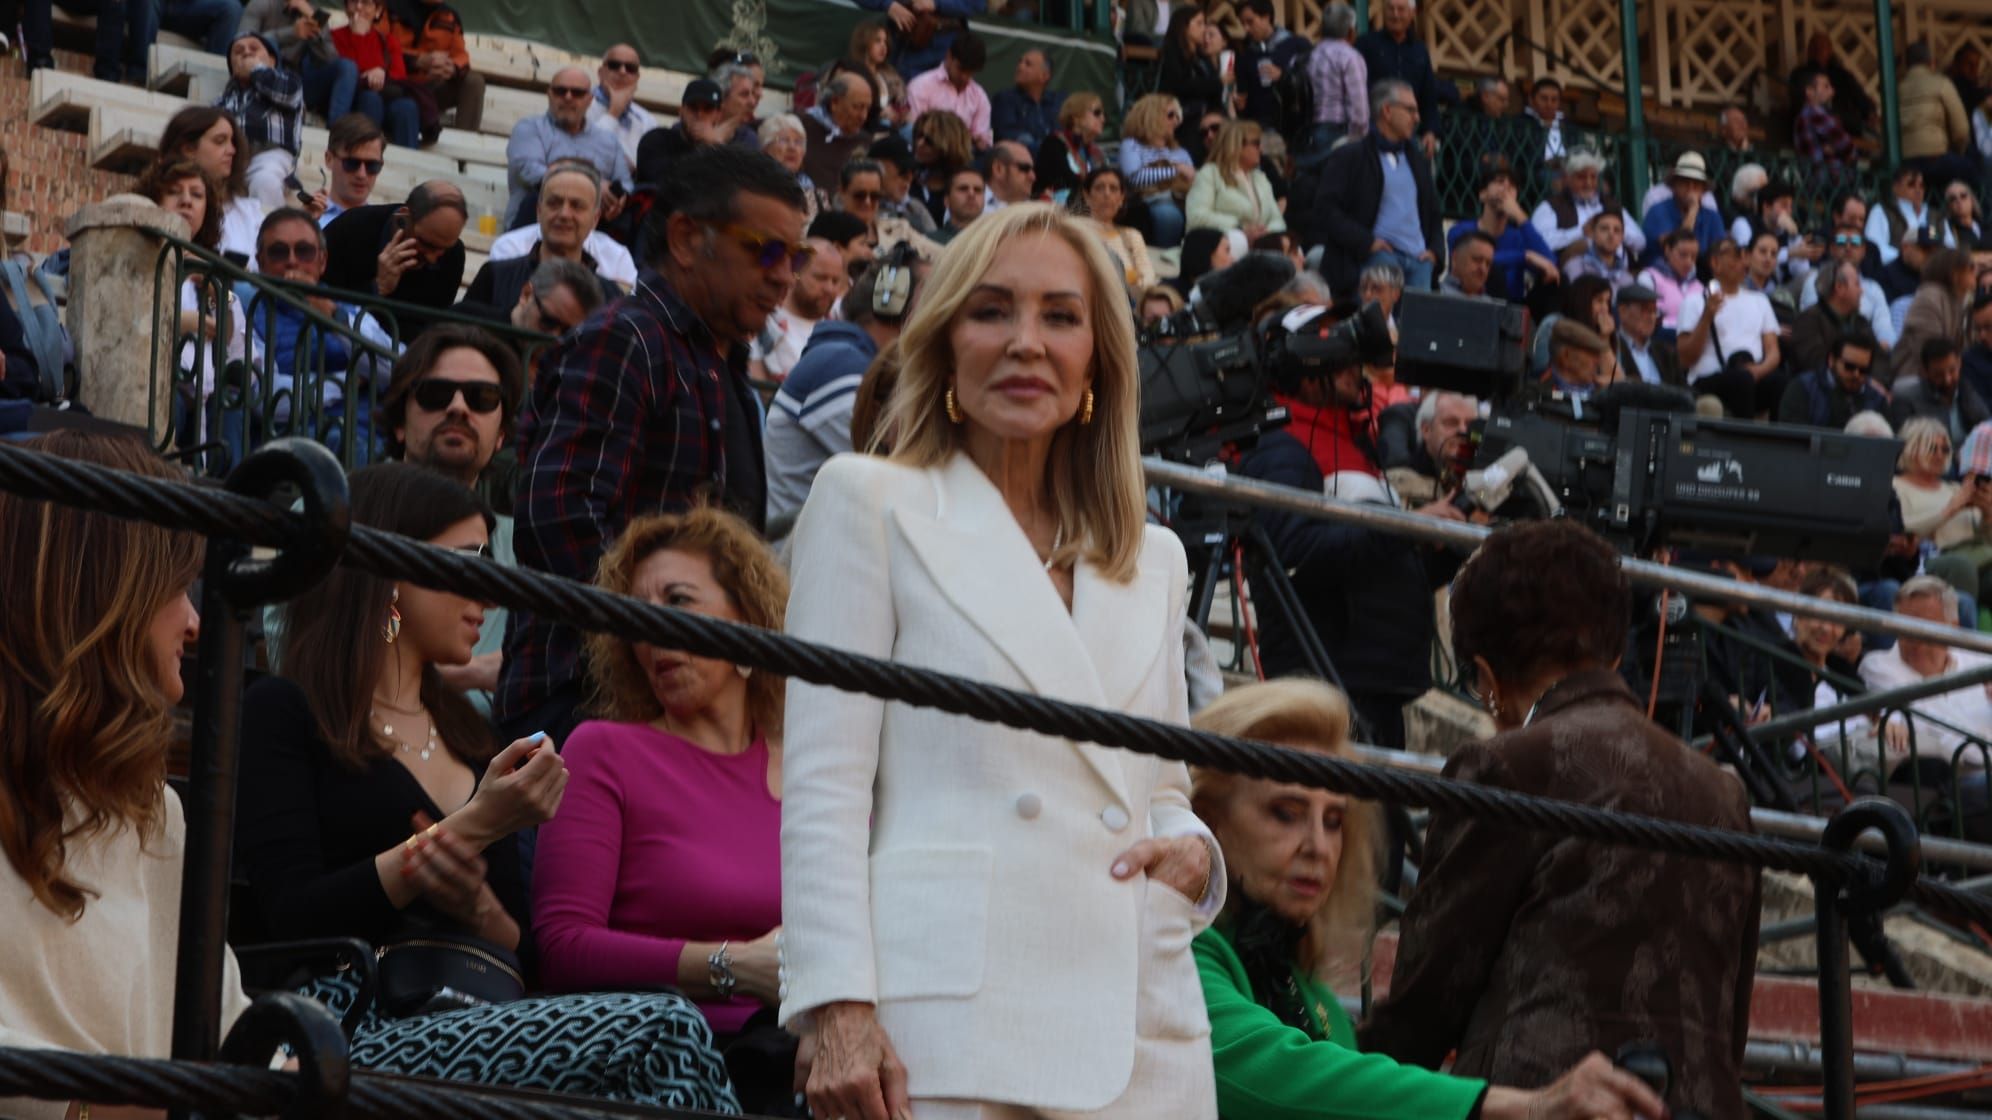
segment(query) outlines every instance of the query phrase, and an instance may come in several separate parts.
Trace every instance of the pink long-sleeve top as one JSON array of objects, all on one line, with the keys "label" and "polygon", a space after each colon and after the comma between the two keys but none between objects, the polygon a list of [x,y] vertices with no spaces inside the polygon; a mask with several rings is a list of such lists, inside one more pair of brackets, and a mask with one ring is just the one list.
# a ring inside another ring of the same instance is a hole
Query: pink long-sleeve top
[{"label": "pink long-sleeve top", "polygon": [[[768,790],[769,747],[758,738],[742,756],[723,756],[646,725],[587,721],[561,747],[570,778],[558,814],[539,830],[533,886],[533,916],[543,984],[553,991],[595,990],[677,984],[681,953],[687,941],[750,941],[780,924],[780,801]],[[736,1032],[761,1004],[738,996],[731,1001],[699,1004],[715,1033]]]}]

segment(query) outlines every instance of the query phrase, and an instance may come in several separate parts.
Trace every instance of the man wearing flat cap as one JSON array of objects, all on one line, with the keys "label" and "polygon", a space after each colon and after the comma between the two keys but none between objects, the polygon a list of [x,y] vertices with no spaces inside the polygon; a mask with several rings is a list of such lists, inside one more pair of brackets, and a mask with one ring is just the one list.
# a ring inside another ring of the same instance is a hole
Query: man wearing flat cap
[{"label": "man wearing flat cap", "polygon": [[1644,284],[1635,283],[1622,287],[1615,298],[1619,326],[1615,340],[1615,357],[1628,378],[1636,378],[1647,383],[1682,387],[1685,381],[1673,339],[1659,336],[1658,294]]}]

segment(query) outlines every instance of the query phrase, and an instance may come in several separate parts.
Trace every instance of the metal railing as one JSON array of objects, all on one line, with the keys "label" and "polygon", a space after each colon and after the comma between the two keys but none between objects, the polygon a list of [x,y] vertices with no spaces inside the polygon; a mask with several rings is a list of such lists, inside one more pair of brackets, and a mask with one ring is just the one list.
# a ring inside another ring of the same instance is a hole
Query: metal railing
[{"label": "metal railing", "polygon": [[381,459],[386,448],[372,420],[396,359],[416,333],[434,323],[459,323],[489,331],[518,347],[528,362],[553,336],[445,309],[421,306],[376,296],[279,280],[251,271],[215,251],[165,235],[154,267],[153,322],[175,321],[174,331],[154,336],[150,351],[150,437],[156,447],[188,456],[204,474],[220,477],[251,450],[273,439],[299,435],[327,445],[349,469]]}]

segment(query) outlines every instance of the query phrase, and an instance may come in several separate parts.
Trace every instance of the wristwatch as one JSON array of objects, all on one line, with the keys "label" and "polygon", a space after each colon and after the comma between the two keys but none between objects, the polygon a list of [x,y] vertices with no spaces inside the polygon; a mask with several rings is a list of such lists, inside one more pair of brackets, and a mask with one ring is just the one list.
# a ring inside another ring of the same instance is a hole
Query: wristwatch
[{"label": "wristwatch", "polygon": [[732,969],[732,959],[728,951],[730,942],[722,942],[718,948],[708,956],[709,983],[721,1000],[732,999],[737,983],[737,978]]}]

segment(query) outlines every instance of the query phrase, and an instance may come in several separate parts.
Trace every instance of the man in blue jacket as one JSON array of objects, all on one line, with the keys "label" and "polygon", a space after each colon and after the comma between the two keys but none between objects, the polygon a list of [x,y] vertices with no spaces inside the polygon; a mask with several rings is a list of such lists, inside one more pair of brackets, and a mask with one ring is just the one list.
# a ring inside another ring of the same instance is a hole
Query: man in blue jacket
[{"label": "man in blue jacket", "polygon": [[1702,260],[1709,257],[1716,242],[1728,233],[1716,210],[1701,205],[1708,188],[1708,176],[1704,159],[1699,153],[1689,151],[1680,156],[1667,177],[1673,195],[1655,202],[1646,212],[1641,223],[1647,246],[1643,266],[1659,259],[1661,239],[1678,229],[1692,230],[1697,239]]},{"label": "man in blue jacket", "polygon": [[1355,293],[1360,271],[1369,264],[1390,262],[1404,271],[1406,291],[1430,291],[1437,276],[1443,239],[1438,200],[1427,155],[1413,140],[1420,116],[1412,87],[1397,79],[1387,79],[1374,84],[1371,91],[1372,127],[1361,141],[1336,147],[1323,162],[1311,206],[1301,213],[1308,226],[1300,230],[1303,245],[1327,245],[1321,267],[1333,293]]},{"label": "man in blue jacket", "polygon": [[1809,371],[1793,379],[1779,402],[1777,421],[1840,430],[1854,414],[1869,410],[1887,415],[1890,402],[1868,378],[1876,355],[1880,352],[1874,338],[1863,331],[1850,331],[1837,337],[1826,368]]}]

